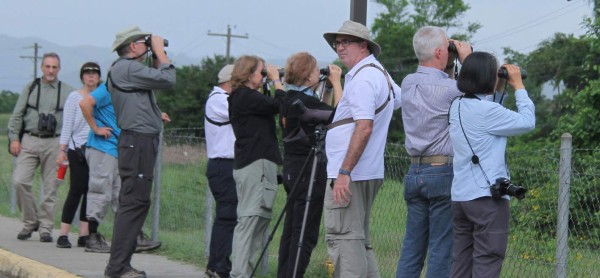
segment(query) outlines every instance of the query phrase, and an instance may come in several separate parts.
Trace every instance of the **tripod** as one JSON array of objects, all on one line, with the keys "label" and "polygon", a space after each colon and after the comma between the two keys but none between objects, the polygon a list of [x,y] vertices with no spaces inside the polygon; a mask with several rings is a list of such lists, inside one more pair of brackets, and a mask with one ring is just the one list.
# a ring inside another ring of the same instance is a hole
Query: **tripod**
[{"label": "tripod", "polygon": [[[300,181],[312,156],[313,160],[306,200],[306,204],[302,222],[297,252],[294,265],[294,273],[293,277],[295,278],[298,268],[300,256],[303,245],[303,241],[305,230],[311,199],[318,163],[324,159],[324,151],[325,137],[327,129],[323,124],[318,124],[315,128],[314,134],[315,136],[316,142],[312,147],[307,158],[302,167],[287,198],[286,203],[273,229],[268,238],[268,242],[263,249],[260,256],[255,265],[252,272],[251,277],[253,277],[256,270],[271,242],[276,231],[288,208],[293,201],[293,197],[297,190],[299,181]],[[297,136],[287,142],[291,142],[302,138],[304,136]]]}]

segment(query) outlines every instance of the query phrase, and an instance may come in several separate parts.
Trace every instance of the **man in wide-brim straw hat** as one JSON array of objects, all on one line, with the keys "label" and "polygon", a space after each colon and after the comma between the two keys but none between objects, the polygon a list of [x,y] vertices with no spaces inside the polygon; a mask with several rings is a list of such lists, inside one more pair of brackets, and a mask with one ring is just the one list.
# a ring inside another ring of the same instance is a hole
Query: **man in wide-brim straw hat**
[{"label": "man in wide-brim straw hat", "polygon": [[400,90],[376,58],[381,52],[380,46],[371,39],[368,29],[362,24],[347,20],[337,32],[325,33],[324,37],[337,54],[342,63],[350,69],[345,78],[345,86],[326,140],[327,166],[328,184],[325,197],[325,210],[326,238],[329,254],[335,266],[334,277],[376,277],[380,276],[370,241],[370,230],[369,225],[371,208],[375,198],[383,182],[384,172],[384,151],[389,123],[394,109],[400,107]]}]

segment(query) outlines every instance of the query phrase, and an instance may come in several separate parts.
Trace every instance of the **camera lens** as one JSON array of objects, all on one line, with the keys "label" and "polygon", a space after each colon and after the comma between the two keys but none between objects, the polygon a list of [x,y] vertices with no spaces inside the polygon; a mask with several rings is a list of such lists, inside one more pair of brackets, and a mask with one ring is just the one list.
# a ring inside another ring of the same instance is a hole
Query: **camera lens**
[{"label": "camera lens", "polygon": [[322,75],[329,76],[330,73],[329,68],[323,68],[319,70],[320,74]]},{"label": "camera lens", "polygon": [[453,54],[458,55],[458,53],[455,45],[453,41],[449,41],[448,52]]}]

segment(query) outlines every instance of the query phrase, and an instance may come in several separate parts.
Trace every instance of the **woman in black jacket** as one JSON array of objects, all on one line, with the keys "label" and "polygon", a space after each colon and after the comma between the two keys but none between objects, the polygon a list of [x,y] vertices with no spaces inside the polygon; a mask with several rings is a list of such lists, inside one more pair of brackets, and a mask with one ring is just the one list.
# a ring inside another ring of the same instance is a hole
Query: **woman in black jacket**
[{"label": "woman in black jacket", "polygon": [[[282,163],[276,136],[275,120],[274,116],[279,112],[279,100],[285,94],[279,75],[277,67],[270,65],[265,65],[264,60],[255,56],[242,56],[236,60],[231,79],[232,91],[228,99],[230,120],[236,139],[234,149],[234,166],[233,174],[236,184],[238,203],[237,211],[238,221],[234,231],[232,247],[232,266],[231,277],[250,277],[255,264],[254,260],[263,246],[263,235],[269,224],[272,213],[272,207],[277,189],[277,165]],[[273,81],[276,91],[276,99],[257,91],[261,86],[263,77],[261,73],[266,68],[267,78]]]},{"label": "woman in black jacket", "polygon": [[[283,183],[288,197],[285,221],[280,243],[278,273],[278,277],[294,277],[294,271],[296,266],[296,277],[303,277],[310,260],[310,256],[318,240],[326,181],[326,161],[324,151],[320,155],[315,172],[315,181],[312,188],[310,203],[307,198],[314,156],[311,154],[311,150],[317,143],[315,129],[318,124],[326,124],[333,109],[331,106],[321,101],[315,91],[320,79],[320,74],[316,59],[308,53],[301,52],[289,57],[285,69],[285,87],[287,92],[281,104],[280,123],[283,129],[284,152]],[[332,97],[332,107],[340,100],[342,91],[340,82],[341,70],[338,66],[330,65],[328,79],[332,88],[332,95],[327,93],[322,97],[326,101]],[[302,241],[302,247],[297,267],[298,242]],[[303,221],[306,212],[306,217],[303,238],[301,239]],[[306,162],[306,168],[302,170]]]}]

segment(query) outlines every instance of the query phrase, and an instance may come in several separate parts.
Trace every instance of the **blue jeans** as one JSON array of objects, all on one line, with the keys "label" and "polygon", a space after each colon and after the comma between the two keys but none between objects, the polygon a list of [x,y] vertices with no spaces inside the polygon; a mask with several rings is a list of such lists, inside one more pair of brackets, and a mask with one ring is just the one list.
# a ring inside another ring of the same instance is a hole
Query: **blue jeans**
[{"label": "blue jeans", "polygon": [[447,164],[436,166],[429,164],[411,164],[405,179],[405,187],[404,198],[407,204],[408,212],[405,236],[397,269],[396,277],[420,277],[427,253],[429,253],[429,258],[427,264],[427,277],[434,277],[439,278],[448,277],[451,265],[451,255],[453,242],[451,198],[451,187],[453,176],[452,166]]}]

